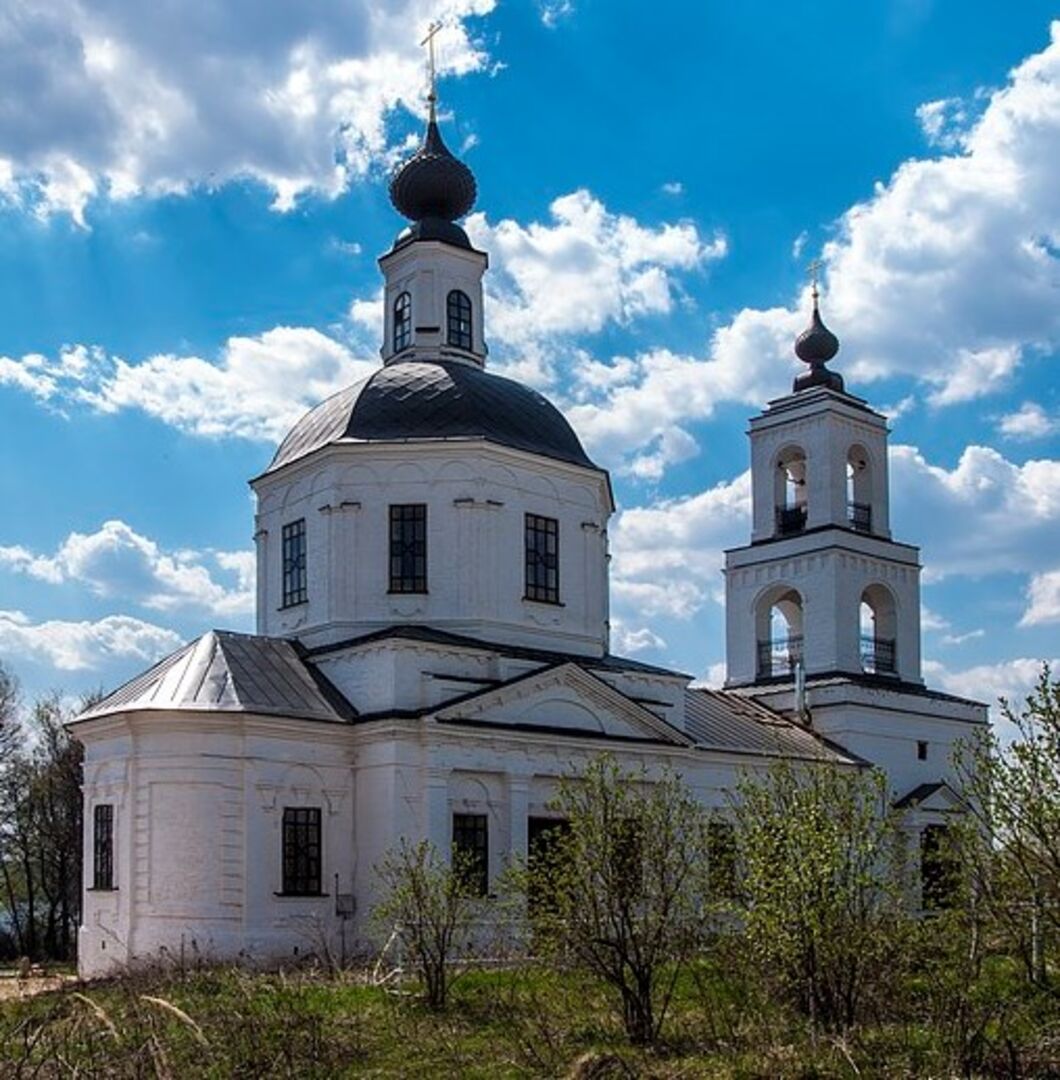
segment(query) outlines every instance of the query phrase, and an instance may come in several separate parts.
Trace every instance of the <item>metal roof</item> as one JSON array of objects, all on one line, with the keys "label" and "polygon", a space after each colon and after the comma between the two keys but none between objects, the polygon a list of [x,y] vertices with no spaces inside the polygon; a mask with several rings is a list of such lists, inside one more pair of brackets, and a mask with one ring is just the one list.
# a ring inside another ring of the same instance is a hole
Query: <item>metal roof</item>
[{"label": "metal roof", "polygon": [[517,382],[489,373],[471,363],[439,360],[389,363],[371,376],[324,401],[298,421],[281,444],[267,472],[274,471],[326,445],[346,441],[404,441],[458,439],[481,439],[589,468],[597,468],[587,456],[569,422],[542,394]]},{"label": "metal roof", "polygon": [[685,693],[685,728],[701,749],[728,751],[855,764],[860,762],[830,744],[816,734],[758,703],[741,695],[693,687]]},{"label": "metal roof", "polygon": [[316,720],[343,721],[355,714],[352,708],[324,676],[302,661],[297,646],[288,640],[212,630],[188,644],[83,712],[78,720],[143,709],[258,713]]}]

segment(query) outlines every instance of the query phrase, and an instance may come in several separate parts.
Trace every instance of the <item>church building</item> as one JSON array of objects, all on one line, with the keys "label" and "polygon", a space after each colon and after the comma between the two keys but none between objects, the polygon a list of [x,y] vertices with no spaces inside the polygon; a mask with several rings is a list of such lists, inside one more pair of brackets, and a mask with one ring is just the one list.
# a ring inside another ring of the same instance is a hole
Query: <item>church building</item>
[{"label": "church building", "polygon": [[319,950],[321,938],[362,941],[377,886],[374,867],[402,838],[465,851],[475,860],[482,892],[555,821],[549,805],[557,780],[605,751],[626,768],[671,769],[719,816],[738,777],[784,759],[883,769],[915,843],[925,845],[954,808],[950,757],[953,744],[987,721],[985,706],[925,688],[920,667],[919,549],[890,535],[886,421],[828,368],[839,344],[821,320],[815,287],[811,324],[795,345],[808,371],[750,422],[754,515],[749,543],[726,553],[727,682],[721,691],[694,686],[690,675],[615,656],[609,642],[608,522],[615,509],[608,473],[592,461],[563,415],[540,392],[488,371],[482,282],[489,263],[458,222],[473,206],[477,187],[469,168],[447,150],[435,119],[433,94],[425,139],[390,182],[391,202],[409,222],[379,262],[385,282],[382,364],[371,376],[324,401],[297,422],[252,486],[256,498],[257,634],[210,630],[80,714],[71,729],[84,746],[84,890],[79,969],[87,977],[176,954],[274,964]]}]

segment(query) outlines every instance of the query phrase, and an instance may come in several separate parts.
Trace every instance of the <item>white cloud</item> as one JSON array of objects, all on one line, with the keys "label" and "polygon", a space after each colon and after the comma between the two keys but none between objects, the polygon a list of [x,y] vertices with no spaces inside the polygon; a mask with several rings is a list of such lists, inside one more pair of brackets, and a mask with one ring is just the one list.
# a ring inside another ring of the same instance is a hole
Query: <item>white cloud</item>
[{"label": "white cloud", "polygon": [[542,23],[548,28],[553,29],[563,20],[572,16],[575,10],[573,0],[539,0],[538,6]]},{"label": "white cloud", "polygon": [[97,668],[113,660],[130,659],[152,662],[180,646],[181,640],[178,635],[167,629],[125,615],[111,615],[94,622],[86,621],[79,622],[54,620],[34,623],[24,613],[17,611],[0,611],[0,654],[22,658],[65,671],[75,671]]},{"label": "white cloud", "polygon": [[657,227],[645,226],[629,216],[613,213],[588,191],[581,190],[556,198],[550,205],[551,222],[524,225],[507,218],[492,225],[481,212],[469,216],[465,226],[474,245],[491,253],[491,271],[486,280],[490,308],[489,337],[515,349],[529,347],[560,335],[596,333],[609,323],[624,324],[642,315],[670,313],[676,294],[675,272],[688,271],[725,256],[728,244],[721,234],[705,240],[692,222],[665,223]]},{"label": "white cloud", "polygon": [[926,139],[932,145],[945,150],[952,150],[961,148],[966,137],[970,119],[967,107],[963,99],[954,97],[925,102],[917,108],[916,115]]},{"label": "white cloud", "polygon": [[610,530],[612,539],[612,593],[617,610],[627,622],[659,616],[689,619],[712,597],[721,603],[723,592],[720,574],[723,548],[745,542],[750,528],[750,473],[746,473],[694,496],[659,501],[653,505],[622,510]]},{"label": "white cloud", "polygon": [[1055,560],[1055,537],[1060,524],[1060,461],[1051,459],[1032,460],[1019,465],[1008,460],[992,448],[972,445],[965,448],[953,470],[930,464],[916,447],[898,445],[891,448],[892,523],[898,536],[910,535],[923,545],[926,581],[956,574],[979,576],[1002,572],[1027,573],[1051,567]]},{"label": "white cloud", "polygon": [[0,385],[10,383],[59,408],[80,404],[108,413],[126,410],[139,410],[183,431],[204,437],[238,437],[268,441],[279,440],[305,411],[324,398],[375,370],[377,362],[357,359],[346,346],[311,328],[277,327],[257,337],[229,338],[217,363],[195,356],[157,355],[135,365],[95,347],[77,346],[64,349],[54,361],[33,353],[18,359],[0,357]]},{"label": "white cloud", "polygon": [[[990,704],[995,720],[999,718],[998,698],[1006,698],[1018,712],[1022,706],[1024,698],[1035,688],[1041,668],[1042,658],[1018,658],[992,664],[980,665],[957,671],[951,670],[938,661],[928,660],[923,665],[925,674],[936,685],[953,694]],[[1055,671],[1060,660],[1054,659],[1049,661]]]},{"label": "white cloud", "polygon": [[939,639],[941,644],[948,646],[958,646],[973,640],[977,640],[985,637],[985,629],[978,628],[961,634],[948,634],[944,635]]},{"label": "white cloud", "polygon": [[1060,622],[1060,570],[1053,570],[1032,576],[1027,592],[1028,606],[1019,625],[1030,626]]},{"label": "white cloud", "polygon": [[1018,440],[1029,440],[1046,437],[1060,430],[1060,420],[1050,415],[1037,402],[1024,402],[1017,411],[1003,415],[1000,419],[998,429],[1001,435],[1007,438]]},{"label": "white cloud", "polygon": [[611,627],[611,645],[612,651],[619,655],[630,655],[649,650],[660,650],[666,648],[666,641],[648,627],[641,627],[634,629],[620,619],[613,619]]},{"label": "white cloud", "polygon": [[132,603],[157,611],[203,610],[220,617],[246,616],[254,611],[254,557],[252,552],[221,552],[211,557],[221,572],[235,576],[234,585],[218,582],[206,564],[210,557],[194,551],[167,552],[123,522],[114,520],[105,522],[97,532],[89,534],[72,532],[52,555],[37,554],[16,546],[0,547],[0,565],[52,584],[71,582],[85,585],[95,596]]},{"label": "white cloud", "polygon": [[[86,203],[98,193],[118,198],[144,191],[154,194],[184,191],[196,184],[218,185],[235,178],[251,177],[270,187],[280,208],[289,207],[299,193],[309,189],[334,194],[388,153],[386,118],[400,104],[419,110],[424,84],[424,59],[417,32],[439,13],[435,0],[353,0],[340,4],[293,4],[276,0],[190,0],[178,5],[143,4],[128,0],[25,0],[0,12],[0,98],[9,106],[0,113],[0,151],[7,163],[0,173],[3,189],[43,214],[64,210],[83,223]],[[488,58],[472,38],[467,17],[491,12],[495,0],[449,0],[438,44],[439,72],[458,76],[484,68]]]},{"label": "white cloud", "polygon": [[665,194],[676,196],[683,194],[684,190],[684,186],[682,182],[678,181],[670,181],[661,184],[661,191]]}]

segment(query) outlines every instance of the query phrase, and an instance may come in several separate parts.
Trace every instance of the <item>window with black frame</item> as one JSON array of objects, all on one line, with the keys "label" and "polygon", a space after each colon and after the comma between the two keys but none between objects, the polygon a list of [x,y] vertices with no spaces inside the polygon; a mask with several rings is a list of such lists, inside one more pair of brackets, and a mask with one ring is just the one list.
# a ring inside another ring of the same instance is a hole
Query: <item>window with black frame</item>
[{"label": "window with black frame", "polygon": [[284,525],[282,532],[282,559],[283,565],[282,588],[282,606],[286,607],[306,602],[307,594],[306,524],[304,518]]},{"label": "window with black frame", "polygon": [[928,824],[921,833],[921,873],[922,905],[925,910],[932,911],[944,910],[951,907],[956,897],[959,884],[959,867],[953,837],[945,824]]},{"label": "window with black frame", "polygon": [[532,600],[550,603],[559,603],[558,520],[528,512],[525,516],[525,598]]},{"label": "window with black frame", "polygon": [[708,851],[708,890],[715,899],[734,899],[737,893],[738,874],[737,853],[737,840],[735,826],[730,822],[716,819],[709,822],[707,835]]},{"label": "window with black frame", "polygon": [[103,891],[112,890],[114,886],[114,808],[112,804],[98,804],[94,807],[93,820],[93,889]]},{"label": "window with black frame", "polygon": [[455,813],[452,820],[452,848],[460,867],[466,876],[465,880],[472,892],[479,896],[486,896],[488,892],[489,871],[488,866],[489,851],[488,840],[488,817],[484,814]]},{"label": "window with black frame", "polygon": [[411,345],[412,337],[411,298],[409,292],[403,292],[395,299],[393,307],[393,348],[395,352],[399,352]]},{"label": "window with black frame", "polygon": [[316,896],[321,894],[321,811],[319,807],[286,807],[283,812],[282,827],[282,894],[295,896]]},{"label": "window with black frame", "polygon": [[472,347],[472,308],[470,299],[465,293],[459,290],[453,290],[448,294],[447,303],[447,341],[449,345],[470,351]]},{"label": "window with black frame", "polygon": [[394,593],[427,593],[427,504],[396,504],[389,507],[389,592]]}]

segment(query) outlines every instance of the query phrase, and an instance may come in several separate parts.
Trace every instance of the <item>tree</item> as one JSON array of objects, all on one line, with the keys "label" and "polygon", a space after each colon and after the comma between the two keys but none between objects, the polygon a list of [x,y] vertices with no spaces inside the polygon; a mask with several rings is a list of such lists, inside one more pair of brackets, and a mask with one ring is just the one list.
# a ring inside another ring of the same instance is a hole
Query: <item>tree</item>
[{"label": "tree", "polygon": [[746,950],[760,972],[817,1027],[832,1031],[846,1029],[858,1019],[870,990],[885,990],[887,980],[896,977],[896,938],[905,925],[904,877],[901,864],[902,838],[899,821],[891,810],[886,781],[880,772],[841,768],[825,763],[800,765],[784,762],[762,776],[748,776],[739,784],[732,803],[741,867],[739,897]]},{"label": "tree", "polygon": [[18,682],[0,661],[0,772],[15,754],[19,739],[18,710],[19,693]]},{"label": "tree", "polygon": [[1060,942],[1060,683],[1052,678],[1049,666],[1043,664],[1036,687],[1018,712],[1003,698],[1003,715],[1015,728],[1015,736],[1007,746],[993,729],[963,747],[957,758],[969,811],[978,826],[963,851],[974,868],[976,897],[994,924],[1004,935],[1009,948],[1021,958],[1031,982],[1046,983],[1050,959]]},{"label": "tree", "polygon": [[529,914],[536,941],[545,950],[574,961],[598,977],[617,996],[627,1037],[636,1044],[652,1043],[659,1037],[679,974],[694,959],[707,931],[702,906],[707,849],[707,818],[700,804],[676,776],[668,772],[652,781],[645,772],[626,773],[608,756],[593,760],[581,775],[564,776],[550,808],[567,826],[553,831],[545,848],[535,854],[524,871],[524,894],[532,901]]},{"label": "tree", "polygon": [[376,869],[385,893],[373,909],[373,918],[385,933],[395,935],[412,961],[422,981],[428,1007],[435,1012],[446,1008],[455,962],[468,954],[481,902],[471,858],[456,850],[447,862],[427,840],[411,845],[403,838],[400,847],[386,855]]},{"label": "tree", "polygon": [[81,875],[81,746],[69,738],[63,723],[69,714],[57,692],[36,701],[0,773],[0,901],[21,954],[36,959],[69,959],[73,954],[80,907]]}]

